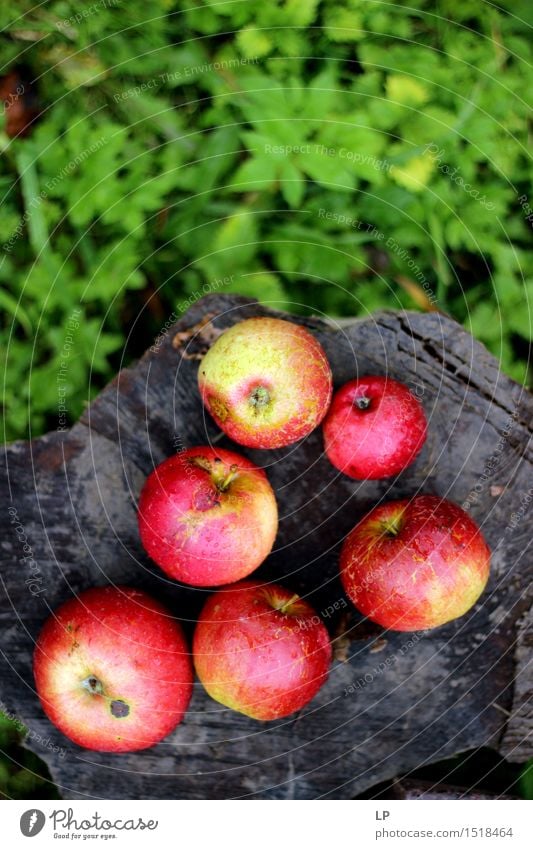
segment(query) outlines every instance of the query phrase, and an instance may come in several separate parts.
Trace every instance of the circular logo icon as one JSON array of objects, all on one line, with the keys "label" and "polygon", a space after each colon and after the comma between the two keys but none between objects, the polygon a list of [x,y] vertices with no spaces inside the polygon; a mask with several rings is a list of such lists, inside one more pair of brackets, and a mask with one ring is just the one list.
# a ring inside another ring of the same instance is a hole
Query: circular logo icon
[{"label": "circular logo icon", "polygon": [[46,821],[45,815],[41,810],[35,809],[30,809],[23,813],[20,819],[20,828],[23,835],[27,837],[33,837],[40,833],[44,826]]}]

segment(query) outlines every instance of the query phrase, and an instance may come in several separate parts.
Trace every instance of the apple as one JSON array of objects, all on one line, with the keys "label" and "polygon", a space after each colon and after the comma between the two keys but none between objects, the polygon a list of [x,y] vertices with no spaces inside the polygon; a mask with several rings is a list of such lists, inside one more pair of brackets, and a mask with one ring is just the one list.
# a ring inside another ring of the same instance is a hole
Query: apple
[{"label": "apple", "polygon": [[270,553],[277,533],[278,515],[275,496],[264,471],[245,458],[231,451],[200,446],[182,451],[161,463],[148,477],[140,496],[138,516],[142,544],[151,558],[172,578],[193,586],[206,587],[235,582],[253,572]]},{"label": "apple", "polygon": [[225,706],[258,720],[272,720],[282,718],[304,707],[316,694],[327,678],[332,655],[331,645],[326,628],[311,606],[296,594],[278,585],[244,581],[232,587],[218,591],[209,598],[202,611],[195,631],[193,643],[193,658],[198,677],[211,697]]},{"label": "apple", "polygon": [[203,359],[199,371],[199,389],[204,404],[219,427],[234,441],[249,447],[271,449],[289,445],[307,436],[323,419],[331,402],[332,386],[331,370],[322,345],[304,328],[286,320],[264,317],[256,317],[238,323],[223,333],[214,343]]},{"label": "apple", "polygon": [[331,463],[338,469],[354,479],[376,479],[396,475],[411,464],[420,451],[426,439],[427,425],[425,414],[421,404],[405,385],[388,377],[376,376],[365,376],[348,382],[335,393],[330,409],[323,425],[325,451]]},{"label": "apple", "polygon": [[356,525],[344,541],[340,559],[341,577],[347,595],[360,612],[383,627],[401,631],[435,628],[463,615],[471,608],[483,592],[489,576],[490,551],[477,525],[461,507],[451,501],[430,495],[421,495],[409,500],[392,501],[376,507]]},{"label": "apple", "polygon": [[192,663],[181,627],[164,607],[143,592],[126,587],[91,588],[63,604],[46,622],[36,643],[34,657],[34,673],[37,692],[46,715],[57,728],[75,743],[87,749],[109,752],[135,751],[152,746],[169,734],[183,718],[192,693],[193,681]]}]

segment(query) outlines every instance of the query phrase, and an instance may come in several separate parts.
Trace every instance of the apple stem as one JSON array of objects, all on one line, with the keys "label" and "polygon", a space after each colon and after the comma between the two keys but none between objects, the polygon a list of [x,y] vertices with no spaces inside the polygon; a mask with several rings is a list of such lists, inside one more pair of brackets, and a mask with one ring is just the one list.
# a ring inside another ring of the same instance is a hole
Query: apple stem
[{"label": "apple stem", "polygon": [[280,607],[278,609],[280,612],[285,613],[290,606],[295,602],[299,600],[299,595],[296,593],[289,599]]},{"label": "apple stem", "polygon": [[402,529],[402,524],[403,514],[401,514],[390,521],[384,520],[381,524],[384,535],[391,537],[396,537]]},{"label": "apple stem", "polygon": [[99,695],[103,694],[103,686],[101,682],[94,676],[89,676],[81,682],[81,686],[88,691],[91,695]]},{"label": "apple stem", "polygon": [[354,400],[354,404],[359,410],[363,411],[369,408],[371,403],[371,399],[365,396],[360,396]]},{"label": "apple stem", "polygon": [[238,471],[237,467],[234,463],[230,468],[229,473],[222,479],[217,483],[217,487],[219,491],[224,492],[228,489],[230,485],[237,475]]}]

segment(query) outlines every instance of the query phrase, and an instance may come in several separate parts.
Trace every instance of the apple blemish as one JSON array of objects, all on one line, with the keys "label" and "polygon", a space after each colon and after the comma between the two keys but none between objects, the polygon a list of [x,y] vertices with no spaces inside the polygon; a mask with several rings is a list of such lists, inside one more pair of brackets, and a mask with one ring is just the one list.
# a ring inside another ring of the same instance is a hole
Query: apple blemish
[{"label": "apple blemish", "polygon": [[130,707],[127,703],[122,700],[112,700],[110,706],[110,711],[115,718],[124,718],[129,716],[130,712]]}]

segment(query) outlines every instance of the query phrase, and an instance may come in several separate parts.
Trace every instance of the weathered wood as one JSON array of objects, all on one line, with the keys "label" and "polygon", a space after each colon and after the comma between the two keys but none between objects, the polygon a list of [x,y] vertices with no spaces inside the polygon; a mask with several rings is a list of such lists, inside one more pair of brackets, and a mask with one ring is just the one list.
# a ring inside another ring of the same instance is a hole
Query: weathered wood
[{"label": "weathered wood", "polygon": [[[1,540],[1,700],[5,708],[16,713],[30,729],[32,748],[45,759],[64,797],[160,798],[249,797],[274,798],[351,798],[376,783],[425,764],[483,744],[498,748],[513,708],[517,623],[530,609],[531,566],[527,512],[513,521],[531,486],[531,396],[500,372],[497,361],[457,324],[439,314],[386,313],[339,328],[315,320],[295,319],[311,328],[326,347],[337,386],[357,373],[385,372],[408,383],[421,397],[430,421],[428,442],[415,464],[396,480],[358,483],[338,475],[322,455],[320,430],[295,448],[269,452],[240,450],[266,468],[280,503],[280,532],[277,548],[258,573],[262,578],[278,580],[309,598],[338,639],[337,656],[328,682],[308,708],[286,720],[262,724],[222,708],[208,698],[198,683],[186,719],[168,739],[149,751],[119,756],[86,752],[69,743],[45,719],[34,693],[31,666],[32,645],[44,620],[59,603],[87,586],[119,581],[144,588],[170,605],[189,633],[207,593],[175,585],[150,563],[139,544],[135,505],[142,483],[154,465],[177,449],[211,440],[231,446],[204,414],[196,387],[197,360],[216,332],[247,316],[269,312],[257,304],[235,297],[210,296],[195,304],[135,366],[121,371],[68,433],[52,433],[31,442],[7,446],[0,492]],[[480,524],[495,554],[489,587],[470,615],[437,630],[413,635],[383,632],[348,609],[337,575],[338,548],[344,535],[376,501],[412,495],[420,491],[436,493],[463,503]],[[532,691],[531,677],[519,653],[520,694]],[[531,712],[524,716],[523,734],[531,728]],[[200,324],[211,313],[212,324]]]},{"label": "weathered wood", "polygon": [[495,800],[519,798],[504,794],[497,796],[462,787],[443,784],[438,784],[417,780],[402,780],[394,782],[389,792],[379,797],[404,800],[470,800],[476,801],[481,800]]},{"label": "weathered wood", "polygon": [[519,625],[516,649],[515,653],[516,661],[514,695],[512,708],[500,749],[501,753],[510,761],[521,762],[533,758],[533,608],[530,608]]}]

